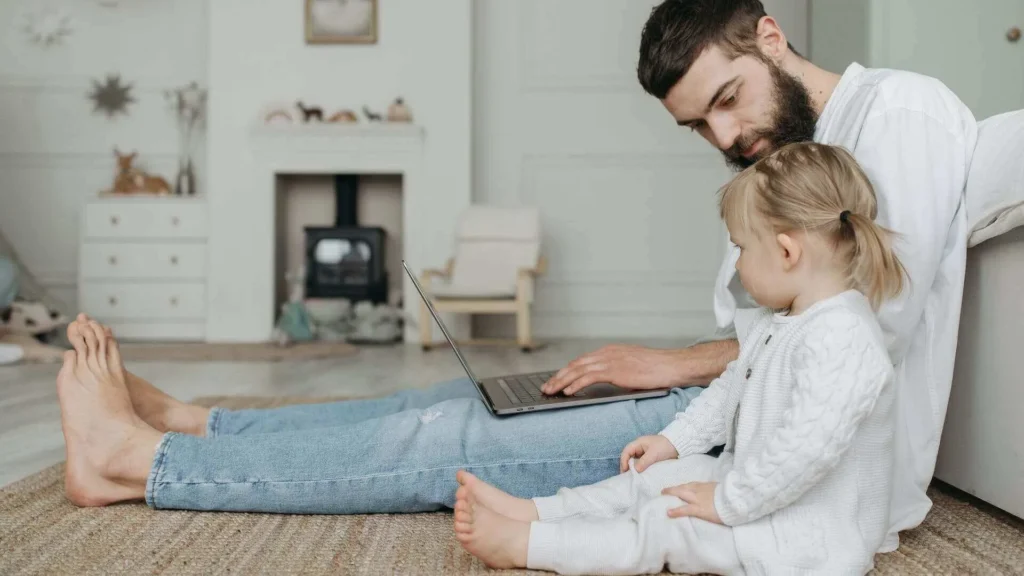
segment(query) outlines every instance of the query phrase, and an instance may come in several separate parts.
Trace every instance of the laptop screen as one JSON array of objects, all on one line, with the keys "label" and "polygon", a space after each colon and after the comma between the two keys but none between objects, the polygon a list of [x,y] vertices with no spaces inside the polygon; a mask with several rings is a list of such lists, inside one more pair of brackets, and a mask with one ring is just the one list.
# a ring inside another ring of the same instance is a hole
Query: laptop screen
[{"label": "laptop screen", "polygon": [[423,291],[415,276],[409,268],[404,259],[402,262],[404,269],[412,281],[416,288],[445,337],[448,341],[470,379],[475,383],[479,383],[479,381],[475,376],[460,352],[454,340],[447,331],[446,327],[437,313],[428,297]]}]

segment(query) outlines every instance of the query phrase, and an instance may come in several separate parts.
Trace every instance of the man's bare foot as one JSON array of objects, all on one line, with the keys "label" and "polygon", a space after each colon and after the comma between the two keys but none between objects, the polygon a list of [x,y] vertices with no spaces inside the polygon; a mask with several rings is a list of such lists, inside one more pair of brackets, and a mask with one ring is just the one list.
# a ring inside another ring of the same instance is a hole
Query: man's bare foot
[{"label": "man's bare foot", "polygon": [[144,497],[146,481],[161,433],[146,424],[134,413],[122,371],[111,368],[122,365],[116,341],[106,339],[103,330],[89,327],[76,333],[71,342],[76,350],[66,352],[63,365],[57,378],[57,390],[60,403],[67,458],[65,488],[68,499],[78,506],[97,506]]},{"label": "man's bare foot", "polygon": [[[184,403],[168,395],[146,380],[128,371],[123,365],[117,367],[111,366],[111,370],[120,369],[123,373],[134,411],[149,425],[161,432],[174,431],[199,436],[205,435],[210,409]],[[108,341],[113,341],[114,337],[110,329],[97,323],[84,314],[79,314],[75,321],[69,323],[67,335],[70,341],[84,329],[90,328],[95,331],[99,327],[106,335]]]},{"label": "man's bare foot", "polygon": [[468,472],[461,470],[455,475],[460,486],[455,497],[465,499],[472,503],[478,503],[506,517],[516,520],[527,522],[539,520],[536,506],[532,500],[514,497],[485,482]]},{"label": "man's bare foot", "polygon": [[529,543],[530,523],[506,517],[480,504],[471,502],[465,494],[456,501],[454,527],[457,539],[468,552],[481,559],[488,567],[497,569],[526,567]]}]

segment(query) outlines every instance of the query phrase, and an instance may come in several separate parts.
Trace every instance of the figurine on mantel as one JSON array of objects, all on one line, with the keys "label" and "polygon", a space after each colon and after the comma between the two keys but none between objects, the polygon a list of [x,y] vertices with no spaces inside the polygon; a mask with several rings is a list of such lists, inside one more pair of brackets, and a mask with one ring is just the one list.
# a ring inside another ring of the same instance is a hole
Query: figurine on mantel
[{"label": "figurine on mantel", "polygon": [[381,122],[383,118],[381,114],[377,112],[371,111],[368,107],[364,105],[363,107],[363,111],[367,118],[371,122]]},{"label": "figurine on mantel", "polygon": [[388,122],[402,122],[407,123],[412,122],[412,114],[410,109],[404,102],[403,98],[399,97],[388,107],[387,118]]}]

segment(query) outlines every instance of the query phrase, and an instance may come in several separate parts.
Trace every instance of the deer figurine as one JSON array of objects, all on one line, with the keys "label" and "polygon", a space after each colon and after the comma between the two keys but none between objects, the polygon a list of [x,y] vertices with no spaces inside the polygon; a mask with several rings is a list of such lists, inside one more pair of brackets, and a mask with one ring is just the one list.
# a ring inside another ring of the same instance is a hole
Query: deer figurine
[{"label": "deer figurine", "polygon": [[143,171],[133,167],[133,163],[138,153],[134,151],[129,154],[122,154],[116,147],[114,151],[118,165],[118,171],[115,176],[111,192],[115,194],[135,194],[168,195],[172,192],[169,184],[163,177],[150,175]]}]

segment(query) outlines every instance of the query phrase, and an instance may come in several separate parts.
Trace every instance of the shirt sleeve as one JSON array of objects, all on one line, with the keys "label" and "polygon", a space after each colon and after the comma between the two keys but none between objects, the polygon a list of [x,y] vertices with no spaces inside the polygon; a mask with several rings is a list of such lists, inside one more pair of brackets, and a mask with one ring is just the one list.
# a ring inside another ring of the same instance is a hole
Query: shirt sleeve
[{"label": "shirt sleeve", "polygon": [[734,526],[755,520],[793,503],[839,464],[841,458],[849,447],[862,420],[871,413],[883,388],[891,383],[892,365],[877,345],[873,346],[867,331],[858,318],[846,313],[825,314],[807,336],[794,357],[793,366],[795,382],[791,407],[783,416],[781,425],[766,442],[763,450],[729,472],[715,490],[715,507],[725,525]]},{"label": "shirt sleeve", "polygon": [[706,452],[715,446],[723,444],[726,438],[726,422],[731,418],[731,414],[726,414],[727,402],[731,395],[731,388],[740,385],[740,380],[736,375],[738,361],[734,360],[728,364],[724,373],[717,378],[687,406],[686,410],[678,413],[673,421],[659,433],[665,437],[674,445],[680,457]]},{"label": "shirt sleeve", "polygon": [[969,168],[964,134],[954,132],[937,119],[924,112],[902,108],[891,108],[868,118],[853,153],[874,186],[878,203],[878,223],[898,234],[893,240],[894,249],[906,269],[910,281],[901,295],[884,303],[877,316],[887,338],[887,346],[895,361],[903,358],[923,314],[926,301],[935,282],[943,256],[947,248],[949,231],[962,202],[965,180]]}]

